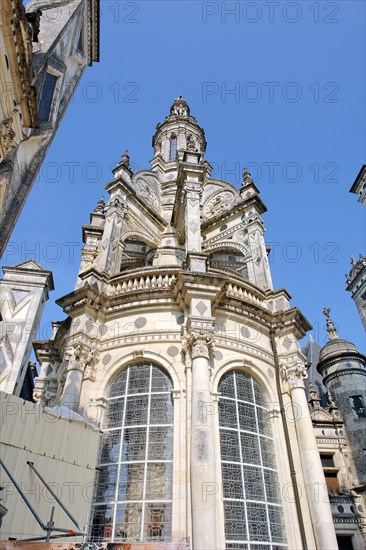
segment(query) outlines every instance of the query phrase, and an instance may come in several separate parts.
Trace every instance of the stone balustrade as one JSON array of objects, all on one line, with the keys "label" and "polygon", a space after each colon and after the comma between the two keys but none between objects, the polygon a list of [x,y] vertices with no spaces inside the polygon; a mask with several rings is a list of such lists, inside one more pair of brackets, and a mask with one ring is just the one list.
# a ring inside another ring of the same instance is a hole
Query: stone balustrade
[{"label": "stone balustrade", "polygon": [[226,289],[226,296],[232,298],[248,303],[252,303],[260,307],[267,309],[267,305],[265,301],[264,296],[263,298],[257,293],[248,288],[245,284],[241,285],[242,284],[234,284],[229,282]]},{"label": "stone balustrade", "polygon": [[111,282],[112,290],[111,295],[114,296],[146,291],[155,291],[168,290],[172,288],[177,278],[176,273],[172,272],[164,273],[159,271],[155,272],[150,272],[142,275],[140,274],[129,274],[120,276]]}]

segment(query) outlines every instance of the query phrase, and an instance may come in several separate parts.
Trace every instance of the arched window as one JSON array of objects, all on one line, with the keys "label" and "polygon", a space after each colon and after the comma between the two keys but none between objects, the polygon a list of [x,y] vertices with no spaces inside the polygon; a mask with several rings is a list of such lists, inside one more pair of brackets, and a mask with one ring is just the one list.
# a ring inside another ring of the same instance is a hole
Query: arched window
[{"label": "arched window", "polygon": [[247,261],[241,251],[235,249],[229,248],[222,248],[210,254],[209,259],[210,267],[214,269],[218,269],[228,271],[235,272],[242,276],[243,278],[248,279],[248,274]]},{"label": "arched window", "polygon": [[118,375],[111,384],[100,451],[99,462],[100,471],[94,501],[91,535],[92,541],[171,541],[172,479],[173,439],[173,409],[171,393],[172,385],[170,378],[157,366],[150,364],[131,365]]},{"label": "arched window", "polygon": [[279,487],[275,465],[275,459],[268,413],[260,385],[249,375],[241,371],[231,371],[221,378],[218,389],[220,393],[219,406],[220,442],[222,468],[226,549],[245,549],[278,550],[285,545],[285,539]]},{"label": "arched window", "polygon": [[177,137],[173,135],[172,135],[170,139],[169,159],[170,160],[174,160],[176,159],[177,145]]},{"label": "arched window", "polygon": [[121,260],[121,272],[130,269],[136,268],[143,267],[147,265],[152,265],[152,257],[154,252],[150,246],[146,243],[137,239],[133,238],[127,238],[124,243],[123,253]]}]

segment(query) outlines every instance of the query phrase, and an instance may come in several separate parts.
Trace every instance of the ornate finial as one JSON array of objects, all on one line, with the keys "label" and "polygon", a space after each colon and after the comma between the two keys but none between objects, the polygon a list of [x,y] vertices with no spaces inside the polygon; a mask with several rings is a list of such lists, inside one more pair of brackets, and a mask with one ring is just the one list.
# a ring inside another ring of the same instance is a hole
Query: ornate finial
[{"label": "ornate finial", "polygon": [[366,257],[361,254],[359,254],[359,256],[360,260],[364,262],[365,260],[366,262]]},{"label": "ornate finial", "polygon": [[102,196],[100,200],[98,202],[94,210],[94,213],[99,213],[103,214],[105,206],[104,197]]},{"label": "ornate finial", "polygon": [[244,166],[243,173],[243,186],[247,186],[253,184],[253,181],[251,175]]},{"label": "ornate finial", "polygon": [[310,397],[309,401],[312,407],[320,407],[320,403],[321,399],[319,397],[316,389],[312,383],[310,383],[309,388],[309,397]]},{"label": "ornate finial", "polygon": [[330,409],[336,409],[338,408],[335,402],[332,394],[330,390],[328,390],[327,399],[328,401],[328,405]]},{"label": "ornate finial", "polygon": [[127,149],[126,149],[120,160],[120,164],[122,164],[128,168],[129,169],[131,169],[130,162],[130,157]]},{"label": "ornate finial", "polygon": [[352,265],[356,265],[357,262],[355,258],[351,255],[349,255],[351,262]]},{"label": "ornate finial", "polygon": [[334,340],[339,338],[336,328],[333,322],[330,317],[330,308],[323,308],[323,313],[326,317],[327,331],[330,340]]}]

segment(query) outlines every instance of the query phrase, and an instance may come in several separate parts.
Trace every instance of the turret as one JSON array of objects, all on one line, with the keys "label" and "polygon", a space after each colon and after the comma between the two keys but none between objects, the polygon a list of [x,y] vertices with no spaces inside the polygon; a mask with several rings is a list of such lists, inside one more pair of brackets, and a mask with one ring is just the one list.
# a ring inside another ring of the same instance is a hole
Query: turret
[{"label": "turret", "polygon": [[206,147],[205,131],[198,124],[196,120],[190,113],[190,109],[185,99],[180,95],[173,103],[170,109],[170,114],[165,118],[164,122],[157,124],[156,131],[152,139],[152,145],[154,149],[154,156],[151,162],[152,169],[159,168],[165,171],[176,171],[176,160],[186,160],[187,155],[194,154],[202,163]]},{"label": "turret", "polygon": [[353,465],[355,470],[355,489],[365,487],[366,483],[366,458],[365,454],[366,444],[366,357],[362,355],[352,343],[339,337],[335,326],[330,317],[330,309],[325,307],[324,312],[326,318],[329,341],[321,348],[317,370],[323,377],[324,386],[330,390],[335,402],[343,416]]}]

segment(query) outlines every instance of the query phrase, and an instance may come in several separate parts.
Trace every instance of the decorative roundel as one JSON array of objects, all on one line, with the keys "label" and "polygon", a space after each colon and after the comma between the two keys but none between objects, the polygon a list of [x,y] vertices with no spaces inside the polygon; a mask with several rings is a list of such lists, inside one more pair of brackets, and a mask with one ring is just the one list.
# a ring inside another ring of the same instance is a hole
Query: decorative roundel
[{"label": "decorative roundel", "polygon": [[147,323],[147,319],[144,317],[140,317],[136,319],[134,323],[134,326],[139,329],[144,327]]},{"label": "decorative roundel", "polygon": [[177,346],[170,346],[167,350],[167,352],[170,357],[174,357],[178,355],[179,354],[179,350]]},{"label": "decorative roundel", "polygon": [[110,361],[112,357],[111,356],[110,354],[106,354],[103,358],[102,361],[103,365],[107,365]]},{"label": "decorative roundel", "polygon": [[227,210],[233,205],[235,198],[234,194],[230,191],[221,191],[217,193],[212,197],[207,200],[204,206],[203,211],[204,216],[209,219],[210,218],[215,217],[221,214]]}]

